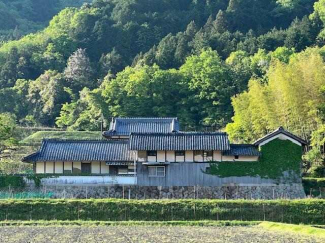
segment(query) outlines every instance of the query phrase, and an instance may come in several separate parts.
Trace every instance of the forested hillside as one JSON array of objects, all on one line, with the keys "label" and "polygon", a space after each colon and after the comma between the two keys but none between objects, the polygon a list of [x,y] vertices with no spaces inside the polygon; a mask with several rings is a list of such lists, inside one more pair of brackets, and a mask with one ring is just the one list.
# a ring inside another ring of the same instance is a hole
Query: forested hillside
[{"label": "forested hillside", "polygon": [[[28,35],[20,39],[3,43],[0,47],[0,113],[12,113],[20,124],[57,126],[74,130],[98,130],[101,119],[115,116],[178,116],[187,129],[196,129],[205,125],[220,129],[226,128],[233,141],[250,142],[281,125],[312,142],[318,148],[324,143],[325,57],[324,40],[325,0],[179,0],[97,0],[90,4],[84,5],[80,8],[66,8],[50,21],[49,26],[37,33]],[[19,12],[20,19],[37,17],[37,21],[45,22],[59,6],[69,5],[69,1],[49,1],[57,7],[34,10],[36,14],[27,14],[28,7],[20,10],[14,2],[27,2],[36,3],[40,1],[18,1],[1,1],[10,10],[5,13]],[[314,160],[320,159],[317,148],[312,156]],[[11,18],[1,15],[0,22]],[[10,28],[16,28],[14,21]]]},{"label": "forested hillside", "polygon": [[51,18],[55,15],[61,10],[67,7],[78,7],[85,3],[93,1],[91,0],[0,0],[0,42],[6,40],[10,40],[19,39],[23,35],[39,30],[47,26]]}]

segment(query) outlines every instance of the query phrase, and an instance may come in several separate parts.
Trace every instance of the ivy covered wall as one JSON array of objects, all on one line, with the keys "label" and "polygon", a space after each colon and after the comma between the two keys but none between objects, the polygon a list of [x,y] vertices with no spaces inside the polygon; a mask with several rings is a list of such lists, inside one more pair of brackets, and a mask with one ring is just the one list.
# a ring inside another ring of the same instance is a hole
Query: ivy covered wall
[{"label": "ivy covered wall", "polygon": [[302,157],[302,147],[295,144],[288,140],[275,139],[261,147],[261,156],[258,162],[215,162],[211,163],[208,173],[211,174],[216,175],[222,178],[226,177],[237,176],[235,177],[249,176],[254,177],[258,176],[262,178],[279,179],[283,176],[283,172],[288,172],[289,174],[285,177],[290,181],[294,181],[298,178],[300,178],[300,172]]}]

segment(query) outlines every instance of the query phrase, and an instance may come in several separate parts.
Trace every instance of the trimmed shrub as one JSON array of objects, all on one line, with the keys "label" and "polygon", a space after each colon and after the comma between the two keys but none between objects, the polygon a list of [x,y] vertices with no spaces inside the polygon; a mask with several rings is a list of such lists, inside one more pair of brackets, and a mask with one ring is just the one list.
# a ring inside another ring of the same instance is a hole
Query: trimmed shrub
[{"label": "trimmed shrub", "polygon": [[266,201],[258,200],[254,201],[242,200],[134,200],[101,199],[86,200],[0,200],[0,220],[69,220],[124,221],[182,221],[211,220],[230,220],[253,221],[269,221],[290,223],[319,224],[325,224],[325,200],[278,200]]},{"label": "trimmed shrub", "polygon": [[25,186],[25,182],[23,178],[24,177],[12,175],[0,175],[0,188],[6,188],[10,187],[15,188],[24,188]]},{"label": "trimmed shrub", "polygon": [[325,178],[312,178],[305,177],[302,181],[306,195],[316,196],[325,197]]}]

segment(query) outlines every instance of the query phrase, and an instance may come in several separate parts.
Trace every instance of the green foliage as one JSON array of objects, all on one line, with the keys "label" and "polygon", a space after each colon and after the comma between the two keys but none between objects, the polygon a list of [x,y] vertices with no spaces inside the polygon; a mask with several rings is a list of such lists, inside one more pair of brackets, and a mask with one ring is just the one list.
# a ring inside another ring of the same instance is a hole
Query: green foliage
[{"label": "green foliage", "polygon": [[14,134],[16,126],[16,122],[14,116],[10,115],[12,114],[5,113],[1,113],[0,116],[0,148],[1,150],[16,144],[17,142],[14,136]]},{"label": "green foliage", "polygon": [[312,178],[304,177],[302,181],[306,195],[310,195],[316,197],[325,197],[325,178]]},{"label": "green foliage", "polygon": [[272,60],[271,66],[266,75],[267,82],[263,79],[252,79],[249,83],[249,89],[233,98],[233,104],[235,115],[233,118],[233,123],[228,124],[226,129],[232,140],[251,142],[259,138],[280,126],[284,126],[290,131],[307,140],[312,132],[316,130],[322,123],[318,106],[324,103],[324,97],[321,92],[321,88],[325,83],[325,71],[323,68],[324,64],[321,48],[310,48],[303,52],[291,55],[288,65],[278,60]]},{"label": "green foliage", "polygon": [[324,200],[270,200],[266,201],[258,200],[253,201],[245,200],[142,200],[127,200],[104,199],[100,200],[0,200],[0,220],[60,220],[82,220],[113,221],[185,221],[208,220],[231,220],[254,221],[268,221],[292,223],[317,224],[324,224],[324,214],[325,204]]},{"label": "green foliage", "polygon": [[8,188],[8,187],[21,189],[25,187],[25,183],[24,178],[20,176],[8,175],[0,175],[0,188]]},{"label": "green foliage", "polygon": [[66,7],[78,7],[87,2],[91,2],[93,0],[47,0],[46,4],[44,4],[43,0],[0,0],[0,40],[2,36],[2,38],[6,40],[19,39],[22,35],[37,31],[38,30],[45,27],[50,19],[61,10]]},{"label": "green foliage", "polygon": [[[238,177],[245,176],[257,177],[258,176],[262,178],[278,179],[279,180],[284,179],[288,182],[292,182],[299,181],[301,164],[302,148],[288,140],[275,139],[261,147],[261,156],[258,162],[229,162],[211,163],[209,173],[221,177],[227,177],[234,176]],[[284,175],[284,173],[289,173],[289,175]]]}]

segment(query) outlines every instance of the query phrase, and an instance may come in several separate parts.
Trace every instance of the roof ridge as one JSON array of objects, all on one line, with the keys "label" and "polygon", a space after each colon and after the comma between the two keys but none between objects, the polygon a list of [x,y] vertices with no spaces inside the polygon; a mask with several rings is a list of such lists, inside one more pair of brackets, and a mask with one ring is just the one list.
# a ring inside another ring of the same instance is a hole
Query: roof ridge
[{"label": "roof ridge", "polygon": [[131,134],[130,132],[130,136],[135,135],[162,135],[166,136],[173,135],[224,135],[228,136],[229,135],[225,132],[173,132],[165,133],[147,132],[140,133],[136,132],[132,132]]},{"label": "roof ridge", "polygon": [[49,139],[43,138],[42,142],[128,142],[129,139],[63,139],[51,138]]}]

